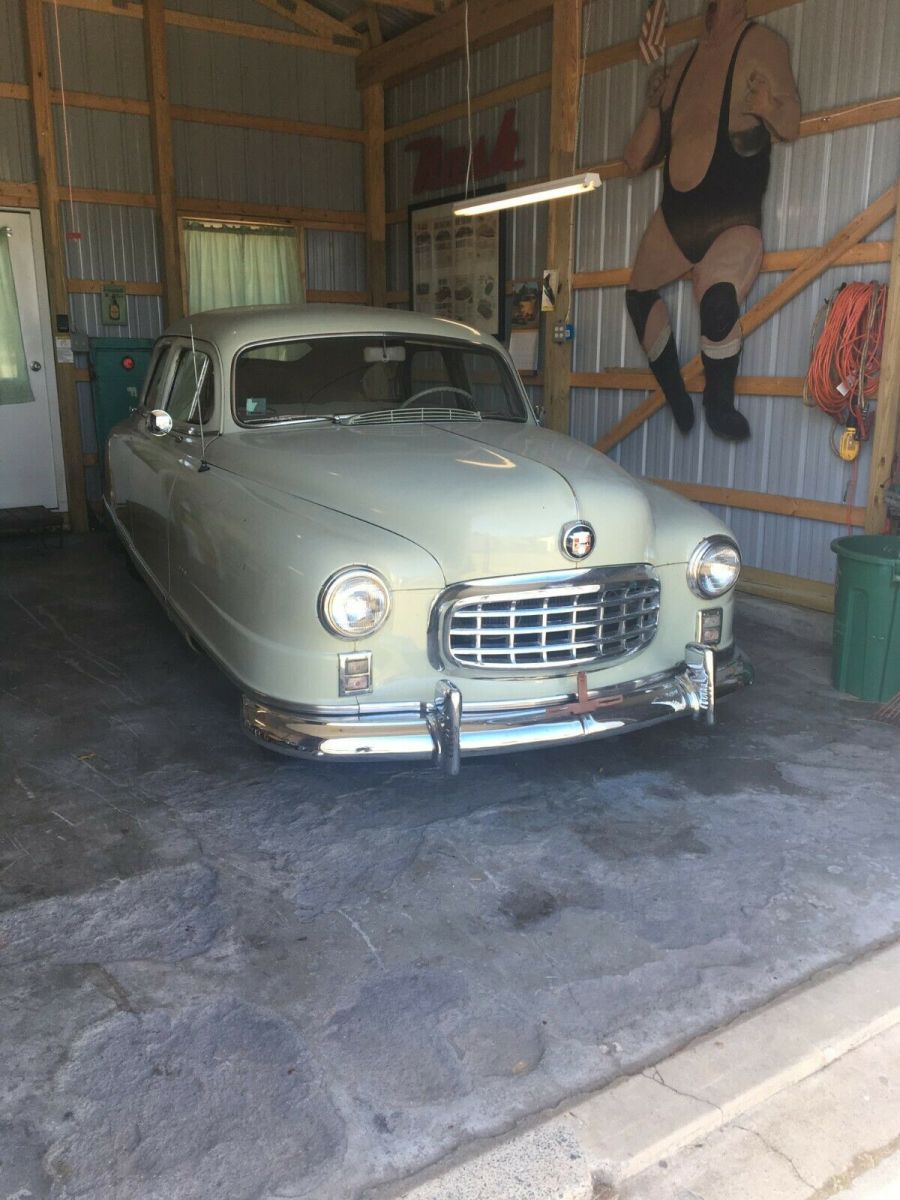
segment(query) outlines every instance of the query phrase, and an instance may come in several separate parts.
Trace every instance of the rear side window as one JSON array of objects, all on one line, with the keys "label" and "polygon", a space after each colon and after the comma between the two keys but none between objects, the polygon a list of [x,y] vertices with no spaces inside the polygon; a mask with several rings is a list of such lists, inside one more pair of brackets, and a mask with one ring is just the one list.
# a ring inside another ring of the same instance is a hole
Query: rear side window
[{"label": "rear side window", "polygon": [[162,408],[162,394],[168,371],[170,344],[164,344],[161,349],[153,364],[144,395],[143,406],[149,410]]}]

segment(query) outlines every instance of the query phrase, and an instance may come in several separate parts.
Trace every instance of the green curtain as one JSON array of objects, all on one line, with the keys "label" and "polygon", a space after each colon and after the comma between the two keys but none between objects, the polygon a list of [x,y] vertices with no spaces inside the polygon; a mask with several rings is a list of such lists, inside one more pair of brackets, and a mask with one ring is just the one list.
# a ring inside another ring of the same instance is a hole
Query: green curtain
[{"label": "green curtain", "polygon": [[303,300],[299,264],[297,238],[294,230],[286,228],[187,221],[183,229],[188,281],[188,312],[195,312],[232,306],[295,303]]},{"label": "green curtain", "polygon": [[32,394],[25,355],[9,246],[10,231],[8,227],[0,227],[0,404],[14,404],[34,401]]}]

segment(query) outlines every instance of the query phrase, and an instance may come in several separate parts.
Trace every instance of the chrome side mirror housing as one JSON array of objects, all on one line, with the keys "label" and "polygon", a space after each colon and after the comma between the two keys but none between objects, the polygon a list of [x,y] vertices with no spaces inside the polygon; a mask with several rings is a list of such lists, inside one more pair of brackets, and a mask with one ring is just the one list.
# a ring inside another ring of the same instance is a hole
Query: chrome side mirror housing
[{"label": "chrome side mirror housing", "polygon": [[172,430],[173,424],[173,420],[170,414],[164,410],[156,409],[150,412],[147,421],[147,430],[151,435],[159,437],[164,437]]}]

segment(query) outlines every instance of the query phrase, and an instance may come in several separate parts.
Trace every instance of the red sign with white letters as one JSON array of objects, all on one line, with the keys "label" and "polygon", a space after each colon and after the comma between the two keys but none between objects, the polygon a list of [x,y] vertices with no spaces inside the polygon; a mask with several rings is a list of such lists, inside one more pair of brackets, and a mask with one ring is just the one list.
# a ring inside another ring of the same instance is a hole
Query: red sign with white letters
[{"label": "red sign with white letters", "polygon": [[[466,181],[468,150],[466,146],[447,148],[441,136],[430,136],[407,143],[405,150],[418,155],[412,189],[414,195],[429,191],[444,190],[463,186]],[[525,159],[517,158],[518,134],[515,128],[516,109],[509,109],[504,115],[493,147],[489,151],[484,135],[479,138],[473,149],[472,175],[476,183],[504,172],[517,170],[525,165]]]}]

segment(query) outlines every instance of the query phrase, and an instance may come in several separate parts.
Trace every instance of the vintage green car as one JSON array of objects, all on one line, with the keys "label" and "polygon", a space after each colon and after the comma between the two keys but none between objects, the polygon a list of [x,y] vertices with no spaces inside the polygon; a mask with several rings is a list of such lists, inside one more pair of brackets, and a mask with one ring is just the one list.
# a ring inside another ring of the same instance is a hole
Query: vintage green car
[{"label": "vintage green car", "polygon": [[688,713],[712,721],[717,698],[749,682],[752,671],[732,640],[733,589],[740,571],[740,553],[728,528],[699,506],[633,478],[590,447],[539,426],[511,361],[496,341],[461,325],[405,312],[328,305],[223,310],[197,315],[174,324],[156,345],[139,410],[113,430],[108,446],[106,507],[132,559],[190,641],[211,656],[242,691],[242,728],[262,745],[309,760],[420,759],[457,772],[461,755],[522,749],[620,733]]}]

